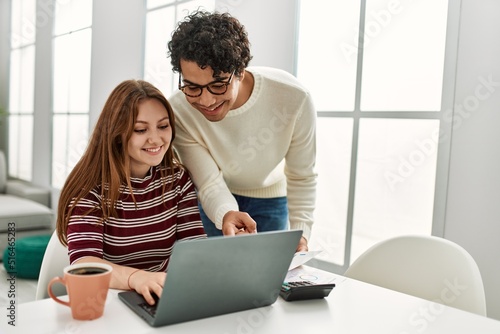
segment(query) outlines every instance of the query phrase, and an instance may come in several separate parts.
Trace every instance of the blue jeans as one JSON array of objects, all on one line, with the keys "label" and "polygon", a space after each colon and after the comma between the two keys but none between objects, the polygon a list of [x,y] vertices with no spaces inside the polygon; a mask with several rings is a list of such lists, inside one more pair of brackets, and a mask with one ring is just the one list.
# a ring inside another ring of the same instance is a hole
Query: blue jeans
[{"label": "blue jeans", "polygon": [[[288,217],[287,197],[265,198],[254,198],[236,195],[233,194],[239,206],[239,210],[247,213],[257,222],[257,232],[281,230],[285,230],[289,228]],[[222,231],[216,228],[214,223],[210,220],[203,210],[200,202],[198,202],[201,217],[204,228],[208,236],[222,236]]]}]

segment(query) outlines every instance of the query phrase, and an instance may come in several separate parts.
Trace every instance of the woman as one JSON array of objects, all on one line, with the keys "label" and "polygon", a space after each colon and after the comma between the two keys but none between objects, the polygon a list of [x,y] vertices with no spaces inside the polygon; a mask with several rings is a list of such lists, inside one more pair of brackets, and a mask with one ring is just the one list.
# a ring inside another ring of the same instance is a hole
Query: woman
[{"label": "woman", "polygon": [[149,83],[139,80],[127,80],[118,85],[109,96],[94,130],[87,149],[68,177],[61,193],[58,207],[57,230],[59,238],[68,248],[71,263],[94,262],[105,262],[114,267],[109,287],[119,289],[133,289],[142,295],[149,304],[154,304],[153,293],[160,297],[166,276],[166,270],[173,246],[176,240],[197,239],[206,237],[200,218],[194,186],[187,171],[177,160],[171,144],[175,137],[175,123],[172,108],[161,92]]}]

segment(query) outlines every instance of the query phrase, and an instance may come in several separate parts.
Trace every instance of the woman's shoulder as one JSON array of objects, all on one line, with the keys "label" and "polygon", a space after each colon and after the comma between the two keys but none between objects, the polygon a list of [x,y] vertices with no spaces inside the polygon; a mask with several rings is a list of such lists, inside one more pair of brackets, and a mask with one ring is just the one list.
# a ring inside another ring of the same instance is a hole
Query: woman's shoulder
[{"label": "woman's shoulder", "polygon": [[154,179],[164,178],[176,180],[180,180],[188,178],[190,178],[189,174],[186,168],[186,167],[179,163],[177,163],[172,166],[174,167],[164,166],[157,166],[154,168],[155,172]]}]

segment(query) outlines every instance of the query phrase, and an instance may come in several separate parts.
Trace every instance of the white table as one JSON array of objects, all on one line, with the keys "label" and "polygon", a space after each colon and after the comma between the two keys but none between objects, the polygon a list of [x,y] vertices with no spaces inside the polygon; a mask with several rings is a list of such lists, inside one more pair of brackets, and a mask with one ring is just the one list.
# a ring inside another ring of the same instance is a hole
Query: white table
[{"label": "white table", "polygon": [[500,321],[480,316],[453,308],[440,305],[425,300],[336,275],[332,275],[337,285],[326,299],[288,302],[278,298],[277,302],[270,306],[157,328],[151,327],[120,301],[117,295],[118,290],[110,290],[106,303],[104,314],[101,318],[90,321],[77,321],[72,319],[69,308],[47,299],[17,305],[15,330],[7,324],[7,319],[3,315],[0,325],[0,333],[51,333],[81,334],[92,333],[132,333],[137,334],[146,333],[247,334],[340,333],[400,334],[423,333],[448,333],[459,334],[482,333],[500,333]]}]

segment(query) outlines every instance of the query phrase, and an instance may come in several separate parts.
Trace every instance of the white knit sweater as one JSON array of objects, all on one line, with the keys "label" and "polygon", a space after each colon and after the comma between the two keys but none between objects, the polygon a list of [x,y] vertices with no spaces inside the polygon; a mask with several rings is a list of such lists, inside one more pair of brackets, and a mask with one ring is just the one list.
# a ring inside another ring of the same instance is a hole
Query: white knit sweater
[{"label": "white knit sweater", "polygon": [[177,91],[169,99],[176,117],[176,137],[173,143],[183,163],[188,169],[198,190],[198,196],[208,217],[221,229],[223,216],[230,210],[239,211],[237,203],[231,193],[248,197],[267,198],[287,196],[291,229],[301,229],[305,238],[309,239],[313,222],[313,212],[315,205],[316,174],[314,169],[316,152],[316,111],[308,91],[290,74],[281,70],[264,67],[250,67],[246,70],[254,75],[254,86],[250,98],[240,107],[230,111],[224,119],[218,122],[210,122],[187,102],[183,92]]}]

